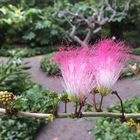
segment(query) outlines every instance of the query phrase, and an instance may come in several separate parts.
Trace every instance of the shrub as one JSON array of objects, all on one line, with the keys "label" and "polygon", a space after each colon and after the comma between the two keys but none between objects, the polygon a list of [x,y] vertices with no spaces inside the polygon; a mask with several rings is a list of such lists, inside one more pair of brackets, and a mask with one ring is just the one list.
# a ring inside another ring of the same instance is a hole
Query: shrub
[{"label": "shrub", "polygon": [[10,57],[8,56],[13,56],[13,52],[16,53],[18,53],[18,56],[21,57],[30,57],[38,55],[44,55],[42,54],[50,53],[59,49],[57,48],[59,47],[55,46],[39,47],[33,47],[35,48],[19,45],[21,46],[13,46],[9,45],[11,46],[5,48],[1,48],[0,55],[1,56]]},{"label": "shrub", "polygon": [[[29,69],[21,60],[18,56],[18,54],[12,54],[16,56],[14,56],[10,58],[9,59],[6,63],[2,62],[0,62],[0,91],[5,91],[5,90],[13,92],[17,97],[16,101],[14,103],[14,107],[22,111],[37,112],[52,113],[53,103],[53,99],[49,96],[50,92],[49,91],[34,83],[30,80],[30,76],[28,72],[25,70]],[[12,116],[2,116],[0,119],[0,139],[3,140],[29,140],[33,139],[33,136],[35,133],[40,124],[40,123],[44,123],[48,121],[44,119],[40,120],[41,119],[26,118],[19,118]],[[56,101],[55,105],[55,107],[57,103]]]},{"label": "shrub", "polygon": [[[21,60],[18,56],[18,54],[14,55],[16,56],[10,58],[6,63],[2,62],[0,62],[0,91],[2,91],[6,90],[11,91],[15,94],[17,95],[17,99],[14,104],[16,105],[14,105],[18,110],[34,112],[43,112],[45,113],[52,112],[52,98],[50,98],[49,94],[50,92],[38,85],[37,85],[30,80],[30,76],[28,72],[26,71],[29,67],[26,66]],[[4,116],[0,118],[0,125],[1,123],[0,130],[0,139],[3,140],[30,140],[34,137],[33,136],[41,122],[45,123],[46,122],[45,118],[44,120],[35,119],[31,118],[19,118],[11,116],[12,117],[7,116],[7,117]]]},{"label": "shrub", "polygon": [[0,29],[1,33],[0,38],[0,42],[2,45],[7,44],[28,44],[31,46],[42,46],[50,44],[55,44],[61,41],[62,37],[65,38],[66,34],[65,30],[60,27],[64,24],[57,20],[57,19],[55,15],[57,11],[53,6],[48,6],[43,8],[35,7],[34,8],[29,6],[30,5],[19,5],[17,6],[13,4],[10,4],[0,7],[1,16],[0,17]]},{"label": "shrub", "polygon": [[60,70],[55,62],[53,62],[52,58],[51,60],[52,54],[49,54],[45,56],[40,62],[40,68],[48,75],[60,75]]},{"label": "shrub", "polygon": [[133,52],[135,55],[140,55],[140,47],[136,48],[135,49],[134,47]]},{"label": "shrub", "polygon": [[[140,136],[140,134],[135,131],[137,131],[135,127],[130,126],[129,127],[127,122],[122,123],[119,119],[112,118],[106,117],[108,118],[98,118],[96,122],[96,127],[95,125],[94,131],[93,129],[96,138],[94,139],[99,140],[132,140],[139,140]],[[140,111],[140,97],[134,97],[131,99],[129,99],[125,101],[124,102],[125,113],[139,113]],[[120,112],[120,104],[116,104],[106,109],[110,112]],[[140,119],[136,118],[138,119],[134,119],[135,122],[140,122]]]},{"label": "shrub", "polygon": [[24,91],[30,88],[31,84],[29,84],[30,82],[30,74],[26,71],[30,68],[28,66],[23,63],[19,57],[15,56],[12,57],[10,57],[9,60],[8,59],[6,63],[5,63],[1,61],[0,64],[0,91],[5,91],[5,90],[13,92],[13,93],[20,94]]},{"label": "shrub", "polygon": [[[126,31],[123,33],[124,37],[124,38],[126,41],[127,42],[133,47],[138,47],[140,43],[138,31],[137,33],[137,30],[133,30],[131,31]],[[135,48],[133,52],[137,54],[137,52],[135,50]]]}]

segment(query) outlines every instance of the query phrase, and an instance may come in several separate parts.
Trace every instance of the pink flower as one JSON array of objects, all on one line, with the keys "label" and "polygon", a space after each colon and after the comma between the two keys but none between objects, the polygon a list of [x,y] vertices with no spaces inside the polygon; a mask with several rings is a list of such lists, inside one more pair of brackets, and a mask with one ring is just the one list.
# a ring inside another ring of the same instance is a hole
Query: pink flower
[{"label": "pink flower", "polygon": [[93,56],[91,53],[89,48],[84,48],[70,49],[70,48],[66,50],[62,49],[53,56],[53,58],[58,64],[61,70],[62,75],[63,79],[63,84],[66,91],[74,100],[78,100],[83,101],[89,94],[92,89],[93,89],[95,81],[94,78],[92,63],[93,59],[92,61]]},{"label": "pink flower", "polygon": [[124,43],[120,42],[115,42],[114,40],[110,39],[103,39],[105,40],[101,40],[99,43],[95,44],[96,48],[95,53],[94,65],[95,69],[95,76],[97,87],[98,90],[101,95],[106,95],[110,93],[112,89],[113,86],[118,79],[122,70],[124,66],[124,62],[126,59],[128,55],[127,54],[126,49],[124,45]]}]

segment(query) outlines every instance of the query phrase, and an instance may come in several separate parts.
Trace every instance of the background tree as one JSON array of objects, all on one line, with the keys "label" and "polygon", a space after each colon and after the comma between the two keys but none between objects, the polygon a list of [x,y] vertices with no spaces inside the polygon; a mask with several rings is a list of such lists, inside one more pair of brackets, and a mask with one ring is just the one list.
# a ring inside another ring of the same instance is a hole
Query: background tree
[{"label": "background tree", "polygon": [[[83,2],[76,3],[73,7],[71,6],[64,9],[60,11],[61,15],[61,16],[70,26],[71,30],[69,36],[75,41],[79,44],[83,46],[87,46],[90,42],[92,38],[95,34],[100,32],[103,26],[107,24],[107,23],[116,22],[116,21],[119,22],[123,19],[124,19],[129,8],[130,1],[127,1],[129,2],[123,4],[122,9],[121,7],[119,11],[117,8],[117,1],[113,1],[115,2],[111,5],[109,2],[110,1],[102,0],[100,1],[95,3],[94,5],[86,4]],[[84,31],[82,35],[81,36],[81,31]],[[80,36],[79,34],[80,31]]]}]

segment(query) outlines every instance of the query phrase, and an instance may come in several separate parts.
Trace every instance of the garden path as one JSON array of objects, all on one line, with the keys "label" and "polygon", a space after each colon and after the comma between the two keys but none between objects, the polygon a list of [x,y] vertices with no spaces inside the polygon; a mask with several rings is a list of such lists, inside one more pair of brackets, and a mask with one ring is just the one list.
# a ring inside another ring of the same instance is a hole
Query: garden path
[{"label": "garden path", "polygon": [[[95,139],[92,137],[94,137],[91,131],[92,127],[94,127],[94,123],[92,122],[79,119],[80,120],[74,119],[56,119],[56,120],[42,127],[39,132],[35,139],[36,140],[91,140]],[[41,59],[44,56],[35,56],[37,57],[25,58],[24,61],[29,62],[29,64],[31,67],[30,71],[32,75],[32,79],[39,84],[49,89],[57,92],[59,93],[64,90],[63,89],[61,85],[60,78],[54,77],[47,77],[39,68],[39,63]],[[127,78],[119,81],[115,84],[114,89],[118,91],[118,92],[122,98],[122,99],[129,98],[135,96],[139,96],[140,94],[140,74],[139,76],[131,78]],[[104,105],[105,107],[113,103],[118,99],[112,95],[110,95],[104,99]],[[58,111],[63,111],[63,106],[64,105],[60,104]],[[67,108],[71,111],[73,109],[71,104],[70,106],[69,104],[69,108]],[[136,56],[133,57],[137,59],[140,61],[140,57]],[[0,58],[0,60],[4,59],[5,60],[4,58]]]}]

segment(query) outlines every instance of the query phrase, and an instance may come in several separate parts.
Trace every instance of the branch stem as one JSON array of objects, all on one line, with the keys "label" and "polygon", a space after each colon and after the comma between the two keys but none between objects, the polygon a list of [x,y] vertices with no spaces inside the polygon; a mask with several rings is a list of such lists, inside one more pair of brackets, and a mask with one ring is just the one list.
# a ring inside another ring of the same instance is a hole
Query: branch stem
[{"label": "branch stem", "polygon": [[121,114],[122,112],[121,120],[122,122],[126,121],[126,119],[124,113],[124,109],[123,102],[121,98],[118,94],[117,91],[113,91],[112,94],[116,95],[120,102],[121,106]]},{"label": "branch stem", "polygon": [[98,111],[97,109],[98,112],[102,112],[102,105],[104,96],[101,95],[100,105]]},{"label": "branch stem", "polygon": [[[118,113],[104,112],[82,112],[82,117],[107,117],[116,118],[120,118],[122,115],[122,113]],[[52,116],[52,114],[39,113],[35,113],[27,112],[18,111],[16,115],[18,117],[24,117],[39,118],[39,119],[48,118],[50,116]],[[140,113],[124,113],[125,118],[140,118]],[[57,118],[68,118],[73,115],[75,114],[73,113],[58,113],[56,117]],[[6,109],[2,108],[0,108],[0,115],[6,115]]]},{"label": "branch stem", "polygon": [[64,113],[67,113],[67,102],[63,103],[65,104],[65,109]]},{"label": "branch stem", "polygon": [[97,111],[98,111],[96,103],[96,96],[95,95],[97,94],[93,93],[92,92],[93,98],[93,104],[96,112]]},{"label": "branch stem", "polygon": [[75,105],[75,114],[77,114],[78,106],[78,102],[76,100]]}]

